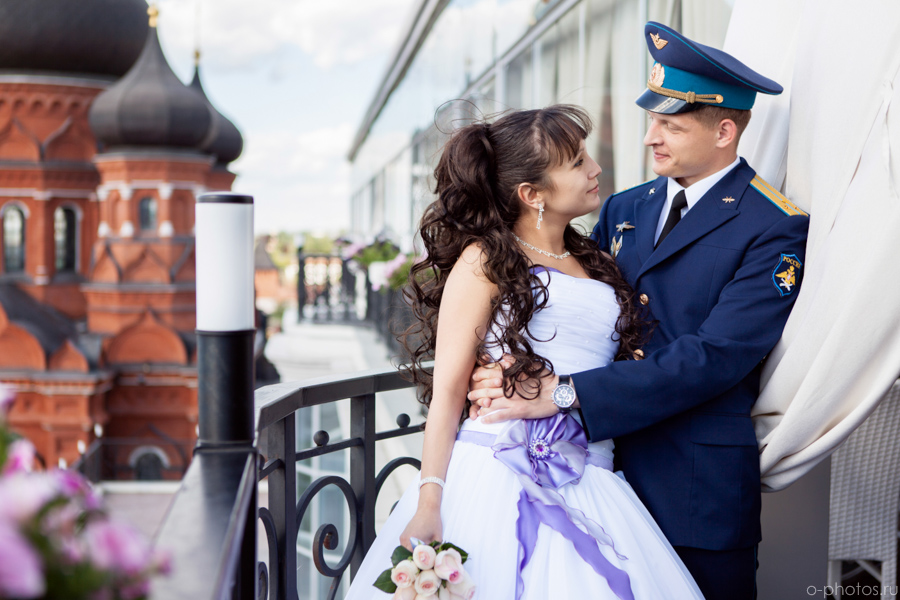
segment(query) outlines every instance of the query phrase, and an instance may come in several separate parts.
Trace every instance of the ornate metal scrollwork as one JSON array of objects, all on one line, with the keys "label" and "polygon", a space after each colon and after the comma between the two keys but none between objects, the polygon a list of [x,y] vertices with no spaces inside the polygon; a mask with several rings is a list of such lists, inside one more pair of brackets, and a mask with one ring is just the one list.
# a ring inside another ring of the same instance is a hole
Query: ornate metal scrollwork
[{"label": "ornate metal scrollwork", "polygon": [[[276,582],[276,589],[280,580],[278,570],[279,560],[278,553],[279,551],[276,534],[276,530],[274,518],[268,508],[261,506],[258,510],[258,518],[262,522],[266,537],[268,549],[268,569],[264,563],[259,562],[259,572],[260,582],[258,596],[258,600],[266,600],[269,596],[269,582]],[[265,578],[265,590],[263,590],[263,578]]]},{"label": "ornate metal scrollwork", "polygon": [[319,527],[313,539],[312,553],[315,566],[322,575],[333,578],[328,596],[329,600],[334,598],[343,575],[351,561],[353,553],[358,542],[357,530],[359,521],[357,502],[351,486],[346,480],[337,476],[324,476],[315,481],[304,491],[297,504],[296,521],[298,528],[313,499],[321,490],[330,485],[338,487],[344,495],[349,512],[350,531],[348,535],[348,543],[343,555],[337,564],[333,567],[327,564],[325,557],[325,550],[333,550],[338,547],[339,541],[337,528],[332,524],[325,524]]}]

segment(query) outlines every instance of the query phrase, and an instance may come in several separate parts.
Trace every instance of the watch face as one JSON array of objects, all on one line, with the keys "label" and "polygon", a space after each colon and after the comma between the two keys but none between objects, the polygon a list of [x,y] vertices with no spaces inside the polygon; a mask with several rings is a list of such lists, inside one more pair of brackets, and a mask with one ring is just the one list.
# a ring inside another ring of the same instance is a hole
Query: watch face
[{"label": "watch face", "polygon": [[576,397],[575,389],[571,385],[561,384],[555,388],[552,394],[552,400],[558,407],[567,408],[574,404]]}]

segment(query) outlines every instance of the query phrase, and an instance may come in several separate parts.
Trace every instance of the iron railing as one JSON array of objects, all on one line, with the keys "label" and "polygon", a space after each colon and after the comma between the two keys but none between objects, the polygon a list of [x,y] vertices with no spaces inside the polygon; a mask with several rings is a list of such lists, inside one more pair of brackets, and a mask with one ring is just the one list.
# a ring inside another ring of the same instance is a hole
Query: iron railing
[{"label": "iron railing", "polygon": [[[316,570],[331,581],[327,598],[334,598],[347,571],[352,579],[375,538],[375,508],[378,495],[388,477],[403,464],[420,468],[420,461],[411,457],[394,458],[376,473],[375,454],[376,442],[423,431],[424,423],[411,425],[408,414],[398,415],[397,428],[376,433],[375,419],[376,393],[413,387],[395,369],[269,385],[255,391],[256,427],[256,446],[214,450],[198,449],[157,539],[158,547],[171,549],[174,569],[170,577],[159,581],[152,594],[153,599],[206,598],[293,600],[298,599],[297,540],[300,524],[318,494],[332,486],[341,492],[349,513],[349,533],[344,552],[335,565],[326,562],[326,553],[339,547],[339,529],[332,523],[321,523],[312,537],[311,551]],[[296,411],[350,399],[350,436],[332,443],[324,430],[313,434],[313,447],[297,450]],[[349,452],[349,480],[335,474],[316,479],[297,496],[297,462],[345,450]],[[247,521],[259,517],[268,542],[268,565],[256,561],[256,538],[246,534],[257,529]],[[256,481],[268,481],[268,506],[257,510]]]}]

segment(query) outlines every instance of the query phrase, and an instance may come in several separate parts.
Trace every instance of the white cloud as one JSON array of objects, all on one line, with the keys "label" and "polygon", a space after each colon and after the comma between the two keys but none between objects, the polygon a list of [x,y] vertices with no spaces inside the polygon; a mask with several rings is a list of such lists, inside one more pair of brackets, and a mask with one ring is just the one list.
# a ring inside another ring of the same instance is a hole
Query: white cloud
[{"label": "white cloud", "polygon": [[[351,64],[375,53],[390,51],[397,43],[400,32],[409,16],[410,0],[357,0],[351,3],[319,0],[210,0],[160,0],[160,32],[174,49],[189,54],[196,45],[198,36],[206,59],[218,65],[234,68],[246,67],[261,59],[270,59],[286,46],[296,46],[312,57],[315,64],[326,69],[338,64]],[[198,34],[197,2],[201,2]]]}]

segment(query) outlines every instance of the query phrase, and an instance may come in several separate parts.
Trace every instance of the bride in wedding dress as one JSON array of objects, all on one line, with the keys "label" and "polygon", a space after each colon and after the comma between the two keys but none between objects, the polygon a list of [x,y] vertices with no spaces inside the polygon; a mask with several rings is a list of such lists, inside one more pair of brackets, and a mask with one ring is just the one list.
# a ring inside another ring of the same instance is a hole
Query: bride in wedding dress
[{"label": "bride in wedding dress", "polygon": [[[348,600],[390,598],[372,585],[382,571],[391,567],[391,553],[398,542],[409,548],[411,539],[449,541],[469,552],[465,568],[475,586],[474,599],[505,600],[568,598],[661,600],[703,598],[693,579],[627,482],[612,470],[613,441],[588,443],[564,384],[556,388],[558,415],[490,424],[474,419],[459,420],[466,410],[468,378],[476,363],[492,363],[505,354],[502,374],[507,393],[536,398],[538,389],[522,389],[515,381],[540,381],[539,374],[552,372],[561,376],[633,357],[646,330],[629,288],[611,258],[569,224],[572,219],[596,210],[600,203],[597,180],[601,170],[584,148],[592,124],[582,108],[560,105],[537,110],[511,112],[492,124],[480,123],[460,128],[447,143],[435,172],[437,199],[425,212],[419,229],[428,255],[410,274],[412,304],[418,320],[409,342],[413,373],[428,411],[420,479],[412,483],[381,530],[351,585]],[[436,598],[472,597],[471,589],[440,589]],[[414,588],[397,590],[394,598],[417,598]],[[420,366],[433,357],[436,362],[432,376]]]}]

